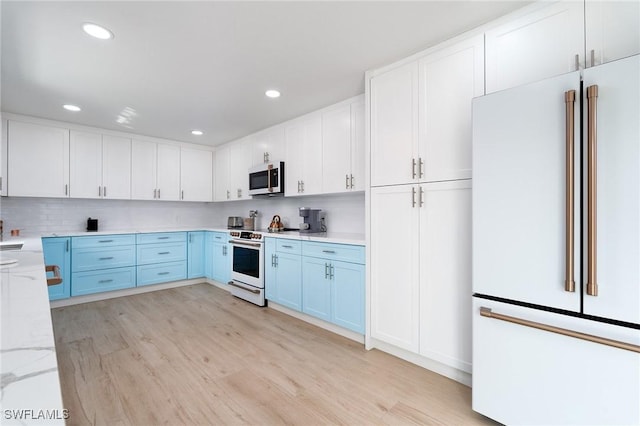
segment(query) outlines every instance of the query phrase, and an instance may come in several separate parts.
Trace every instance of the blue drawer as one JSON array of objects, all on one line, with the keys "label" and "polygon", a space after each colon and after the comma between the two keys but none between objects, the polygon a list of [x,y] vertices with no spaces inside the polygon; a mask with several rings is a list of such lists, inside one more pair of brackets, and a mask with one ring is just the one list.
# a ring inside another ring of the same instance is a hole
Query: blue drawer
[{"label": "blue drawer", "polygon": [[134,234],[120,234],[116,235],[100,235],[76,237],[72,237],[72,248],[84,248],[105,247],[109,247],[127,245],[134,245],[136,241]]},{"label": "blue drawer", "polygon": [[136,272],[135,267],[127,267],[125,268],[120,268],[96,271],[84,272],[74,272],[72,275],[71,296],[78,296],[108,291],[135,287],[136,283]]},{"label": "blue drawer", "polygon": [[302,241],[298,240],[283,239],[277,238],[276,241],[276,251],[281,252],[296,254],[301,254]]},{"label": "blue drawer", "polygon": [[365,264],[365,247],[358,245],[342,244],[315,242],[303,241],[302,248],[302,252],[304,256],[318,257],[320,258],[361,264]]},{"label": "blue drawer", "polygon": [[137,264],[140,265],[179,261],[186,261],[187,257],[187,246],[186,242],[168,243],[157,244],[137,245]]},{"label": "blue drawer", "polygon": [[123,246],[105,248],[72,248],[72,272],[77,272],[131,266],[136,266],[136,260],[135,245]]},{"label": "blue drawer", "polygon": [[137,244],[150,244],[157,243],[180,242],[187,242],[187,232],[166,232],[164,233],[159,233],[137,234],[136,239]]},{"label": "blue drawer", "polygon": [[229,234],[224,232],[211,232],[213,241],[219,243],[227,243],[229,239]]},{"label": "blue drawer", "polygon": [[159,264],[137,266],[137,286],[141,286],[173,281],[184,280],[187,278],[187,261],[182,261],[178,262],[171,262]]}]

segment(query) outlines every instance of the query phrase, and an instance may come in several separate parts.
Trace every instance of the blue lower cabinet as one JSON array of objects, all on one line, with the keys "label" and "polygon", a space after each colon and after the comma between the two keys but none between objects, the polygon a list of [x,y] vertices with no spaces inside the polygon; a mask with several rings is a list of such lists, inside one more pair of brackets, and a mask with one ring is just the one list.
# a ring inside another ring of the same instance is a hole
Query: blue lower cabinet
[{"label": "blue lower cabinet", "polygon": [[226,233],[218,232],[214,232],[212,238],[213,241],[212,246],[212,273],[211,278],[214,280],[226,285],[231,278],[231,265],[230,261],[231,257],[231,247],[228,243],[228,237]]},{"label": "blue lower cabinet", "polygon": [[329,262],[323,259],[304,257],[302,268],[302,292],[303,296],[302,311],[313,316],[327,321],[331,321],[331,305],[332,301],[331,294],[331,287],[332,283],[329,272]]},{"label": "blue lower cabinet", "polygon": [[203,249],[204,257],[204,274],[207,279],[212,279],[213,271],[213,232],[206,230],[204,238],[204,251]]},{"label": "blue lower cabinet", "polygon": [[81,272],[73,272],[72,277],[73,285],[71,291],[71,296],[77,296],[135,287],[136,283],[136,271],[134,266],[129,267]]},{"label": "blue lower cabinet", "polygon": [[137,264],[150,264],[170,262],[181,261],[185,261],[187,258],[187,246],[186,242],[177,242],[173,243],[166,243],[137,245]]},{"label": "blue lower cabinet", "polygon": [[73,248],[73,260],[72,264],[73,272],[92,271],[102,269],[109,269],[128,266],[134,266],[136,257],[135,245],[122,246],[99,248]]},{"label": "blue lower cabinet", "polygon": [[264,248],[265,256],[264,270],[265,284],[265,299],[277,302],[277,278],[275,262],[276,250],[276,240],[273,238],[265,238]]},{"label": "blue lower cabinet", "polygon": [[195,231],[193,232],[188,232],[187,239],[187,278],[191,279],[194,278],[200,278],[205,276],[205,245],[204,247],[205,239],[205,231]]},{"label": "blue lower cabinet", "polygon": [[[55,265],[60,268],[62,279],[62,283],[56,285],[48,286],[49,300],[55,300],[64,299],[71,296],[71,266],[70,237],[56,237],[54,238],[42,238],[42,242],[45,265]],[[47,278],[51,278],[53,273],[47,273]]]},{"label": "blue lower cabinet", "polygon": [[176,262],[171,262],[156,264],[142,265],[137,267],[137,285],[142,286],[180,280],[185,280],[187,277],[187,261],[178,261]]},{"label": "blue lower cabinet", "polygon": [[300,255],[277,252],[275,260],[277,295],[276,302],[282,305],[298,311],[302,311],[302,261]]},{"label": "blue lower cabinet", "polygon": [[331,299],[332,312],[331,321],[338,325],[359,333],[364,334],[365,330],[365,269],[364,265],[335,261],[331,263]]}]

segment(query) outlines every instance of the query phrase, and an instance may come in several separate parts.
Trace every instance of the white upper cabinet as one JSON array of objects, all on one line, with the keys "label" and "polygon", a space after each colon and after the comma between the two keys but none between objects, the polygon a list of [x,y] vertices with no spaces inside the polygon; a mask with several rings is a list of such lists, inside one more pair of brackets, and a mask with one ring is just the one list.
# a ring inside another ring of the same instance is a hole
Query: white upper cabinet
[{"label": "white upper cabinet", "polygon": [[370,82],[371,172],[371,185],[376,186],[398,184],[414,181],[416,168],[414,163],[418,149],[418,65],[416,61],[373,77]]},{"label": "white upper cabinet", "polygon": [[7,196],[7,121],[2,119],[0,113],[0,118],[2,130],[0,150],[0,196]]},{"label": "white upper cabinet", "polygon": [[584,66],[584,7],[582,2],[566,1],[543,7],[486,32],[486,89],[488,93],[537,81],[552,76],[574,71]]},{"label": "white upper cabinet", "polygon": [[98,198],[131,199],[131,141],[127,138],[75,131],[71,131],[70,136],[70,197],[75,198]]},{"label": "white upper cabinet", "polygon": [[317,112],[288,123],[285,128],[285,195],[289,196],[318,194],[322,192],[322,177],[323,173],[322,150],[322,123],[321,114]]},{"label": "white upper cabinet", "polygon": [[213,201],[213,153],[208,150],[185,148],[181,148],[181,177],[180,181],[182,186],[181,193],[181,199],[185,201]]},{"label": "white upper cabinet", "polygon": [[370,82],[371,146],[371,186],[378,186],[409,183],[466,179],[471,177],[471,99],[484,93],[484,43],[481,35],[442,49],[433,51],[419,60],[372,77]]},{"label": "white upper cabinet", "polygon": [[229,144],[229,180],[228,184],[231,197],[232,200],[250,199],[249,190],[249,184],[248,171],[251,166],[251,159],[250,150],[253,137],[251,136]]},{"label": "white upper cabinet", "polygon": [[58,197],[68,197],[69,185],[69,130],[62,128],[9,120],[8,125],[8,196]]},{"label": "white upper cabinet", "polygon": [[593,1],[589,0],[585,2],[586,42],[586,50],[587,66],[590,67],[626,57],[640,53],[640,1]]},{"label": "white upper cabinet", "polygon": [[273,162],[284,161],[285,156],[284,143],[284,126],[276,126],[254,134],[252,139],[251,148],[252,166],[264,163],[269,163]]},{"label": "white upper cabinet", "polygon": [[225,145],[216,149],[214,157],[214,201],[226,201],[231,199],[231,192],[228,185],[229,179],[229,146]]},{"label": "white upper cabinet", "polygon": [[433,53],[419,61],[419,138],[420,142],[418,172],[421,176],[419,180],[427,182],[464,179],[471,178],[472,107],[470,102],[473,98],[484,94],[484,40],[481,35]]},{"label": "white upper cabinet", "polygon": [[323,179],[322,186],[322,193],[333,193],[364,189],[364,102],[360,99],[354,102],[341,105],[322,111],[322,160],[323,168],[322,175]]},{"label": "white upper cabinet", "polygon": [[181,195],[180,180],[180,146],[164,144],[146,141],[132,140],[132,198],[144,200],[179,200]]}]

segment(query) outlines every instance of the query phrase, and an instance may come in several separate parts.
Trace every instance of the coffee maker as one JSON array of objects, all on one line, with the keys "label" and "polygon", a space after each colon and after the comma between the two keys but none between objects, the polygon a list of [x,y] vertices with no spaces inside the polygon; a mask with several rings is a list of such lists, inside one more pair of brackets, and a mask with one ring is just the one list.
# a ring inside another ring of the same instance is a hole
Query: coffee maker
[{"label": "coffee maker", "polygon": [[304,222],[299,224],[300,233],[313,233],[324,232],[324,231],[320,214],[321,209],[313,209],[306,207],[300,207],[299,210],[299,215],[303,218]]}]

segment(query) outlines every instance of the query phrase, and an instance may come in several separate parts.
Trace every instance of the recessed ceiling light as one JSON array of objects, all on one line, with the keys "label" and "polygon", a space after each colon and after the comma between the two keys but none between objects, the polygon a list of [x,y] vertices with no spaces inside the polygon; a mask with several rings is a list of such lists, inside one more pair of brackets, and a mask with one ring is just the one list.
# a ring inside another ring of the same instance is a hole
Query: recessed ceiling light
[{"label": "recessed ceiling light", "polygon": [[85,32],[90,35],[96,38],[104,40],[110,39],[114,37],[113,33],[109,30],[103,27],[96,24],[90,23],[84,23],[82,27]]},{"label": "recessed ceiling light", "polygon": [[266,96],[272,98],[277,98],[280,96],[280,92],[276,90],[270,89],[272,90],[267,90],[265,93]]},{"label": "recessed ceiling light", "polygon": [[198,136],[203,135],[203,132],[199,130],[193,130],[190,132],[194,135]]},{"label": "recessed ceiling light", "polygon": [[63,105],[63,108],[69,111],[76,112],[82,111],[81,110],[81,108],[75,105],[70,104],[67,104]]}]

